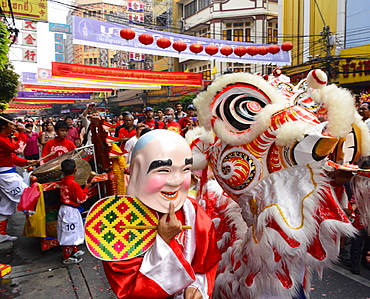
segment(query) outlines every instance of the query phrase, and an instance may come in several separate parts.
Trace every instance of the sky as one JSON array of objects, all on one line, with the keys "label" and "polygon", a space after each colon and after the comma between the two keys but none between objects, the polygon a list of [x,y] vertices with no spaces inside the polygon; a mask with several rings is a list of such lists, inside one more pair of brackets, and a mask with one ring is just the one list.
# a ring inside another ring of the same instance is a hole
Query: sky
[{"label": "sky", "polygon": [[[21,62],[22,54],[22,49],[16,45],[12,45],[10,49],[9,57],[15,68],[15,70],[19,75],[22,72],[37,72],[37,68],[51,68],[51,61],[55,61],[54,32],[49,32],[49,23],[38,22],[37,25],[37,63],[25,62]],[[66,24],[66,17],[68,12],[68,8],[62,5],[54,3],[48,2],[49,10],[48,18],[49,22]],[[22,28],[22,20],[16,20],[16,27],[21,30]],[[64,3],[69,3],[69,0],[59,0]]]}]

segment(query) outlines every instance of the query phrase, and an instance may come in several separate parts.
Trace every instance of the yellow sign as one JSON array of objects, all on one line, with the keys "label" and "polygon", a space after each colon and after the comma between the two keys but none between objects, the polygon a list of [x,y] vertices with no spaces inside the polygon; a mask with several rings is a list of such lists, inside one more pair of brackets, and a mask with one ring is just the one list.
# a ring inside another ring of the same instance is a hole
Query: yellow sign
[{"label": "yellow sign", "polygon": [[[15,18],[32,20],[36,21],[47,22],[48,20],[48,7],[47,0],[30,0],[26,1],[22,0],[12,0],[11,5],[12,11]],[[8,5],[8,0],[1,0],[1,6],[3,13],[7,15],[11,15],[11,11]]]},{"label": "yellow sign", "polygon": [[363,82],[370,81],[370,61],[368,58],[368,54],[370,50],[370,45],[361,46],[347,49],[341,51],[341,59],[339,67],[339,84],[345,84]]}]

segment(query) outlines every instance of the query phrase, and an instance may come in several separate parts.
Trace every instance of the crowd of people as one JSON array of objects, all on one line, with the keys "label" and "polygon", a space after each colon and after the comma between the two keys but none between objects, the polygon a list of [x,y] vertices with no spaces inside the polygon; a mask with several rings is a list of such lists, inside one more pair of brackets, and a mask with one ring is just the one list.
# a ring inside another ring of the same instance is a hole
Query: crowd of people
[{"label": "crowd of people", "polygon": [[[58,118],[50,117],[18,119],[14,119],[4,114],[5,120],[1,120],[0,126],[2,130],[0,134],[0,174],[2,181],[0,188],[0,242],[14,241],[17,237],[7,235],[7,219],[14,214],[22,192],[27,187],[22,178],[16,171],[15,166],[25,167],[30,166],[37,167],[63,154],[71,151],[79,147],[91,144],[90,119],[95,118],[102,119],[107,126],[109,134],[119,139],[119,145],[128,164],[132,152],[138,139],[144,134],[156,129],[166,129],[177,133],[182,136],[191,128],[198,125],[195,106],[191,105],[187,107],[186,114],[182,109],[181,103],[177,103],[174,109],[170,107],[164,110],[158,109],[155,114],[152,107],[146,107],[140,117],[134,117],[133,113],[125,112],[118,116],[111,118],[100,114],[94,103],[89,103],[80,116],[74,119],[69,115]],[[75,165],[68,165],[61,169],[65,176],[62,182],[66,181],[68,192],[61,192],[61,203],[73,209],[61,209],[61,219],[60,224],[66,225],[69,215],[75,215],[71,219],[76,218],[76,208],[86,199],[87,189],[80,190],[77,185],[72,183]],[[74,244],[65,244],[71,239],[63,234],[64,229],[58,229],[58,239],[63,249],[63,262],[67,264],[80,262],[82,253],[77,247],[77,243],[81,243],[81,236],[72,242]],[[80,227],[80,234],[84,231]],[[8,197],[7,201],[2,199]]]},{"label": "crowd of people", "polygon": [[[126,112],[112,118],[101,115],[93,103],[89,103],[80,116],[74,119],[70,115],[60,119],[51,118],[29,119],[22,121],[23,125],[18,125],[10,118],[0,121],[0,242],[14,241],[17,237],[7,235],[7,222],[9,217],[15,213],[16,206],[23,191],[26,186],[20,176],[16,173],[15,166],[38,165],[40,158],[48,156],[41,163],[46,162],[78,147],[91,144],[90,120],[94,118],[103,119],[105,124],[109,125],[109,135],[117,138],[121,149],[129,165],[133,150],[140,137],[147,133],[157,129],[165,129],[184,137],[187,132],[198,125],[196,108],[190,103],[184,112],[181,102],[172,107],[154,110],[151,106],[144,108],[141,116],[137,117],[132,113]],[[62,207],[59,212],[58,229],[58,240],[63,250],[63,263],[68,264],[79,263],[84,252],[77,247],[84,242],[82,220],[77,208],[87,199],[88,184],[83,190],[74,180],[74,175],[77,166],[73,160],[68,159],[62,162],[62,170],[64,176],[61,182],[61,199]],[[367,234],[361,222],[361,216],[356,208],[356,203],[352,200],[348,208],[348,216],[353,218],[353,224],[359,230],[360,234],[353,238],[349,257],[344,256],[343,250],[340,257],[343,263],[348,262],[352,265],[351,271],[355,274],[360,274],[359,265],[361,263],[370,268],[369,260],[367,260],[368,240]],[[370,115],[370,103],[366,102],[359,107],[359,113],[362,117],[364,122],[369,125]],[[77,225],[74,234],[70,234],[71,225]],[[184,161],[190,161],[189,153],[186,153]],[[194,285],[192,292],[197,293],[197,287]],[[148,161],[149,169],[153,166]],[[364,169],[369,167],[365,164]],[[172,241],[173,235],[168,242]],[[79,219],[78,223],[74,220]],[[135,187],[139,188],[139,184]]]}]

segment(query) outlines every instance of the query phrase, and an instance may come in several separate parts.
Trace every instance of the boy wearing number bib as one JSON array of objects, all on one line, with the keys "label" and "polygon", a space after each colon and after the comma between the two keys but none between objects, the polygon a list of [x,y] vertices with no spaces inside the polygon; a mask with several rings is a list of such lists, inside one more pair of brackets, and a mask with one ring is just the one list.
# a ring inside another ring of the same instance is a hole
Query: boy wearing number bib
[{"label": "boy wearing number bib", "polygon": [[78,246],[84,242],[84,229],[81,214],[79,208],[81,204],[87,200],[87,195],[90,184],[86,184],[84,190],[74,179],[74,175],[77,170],[75,161],[71,159],[66,159],[61,164],[62,171],[64,175],[60,183],[60,200],[62,204],[59,210],[57,229],[58,242],[62,246],[63,254],[63,263],[68,265],[78,263],[83,259],[79,257],[84,254],[84,251],[78,249]]}]

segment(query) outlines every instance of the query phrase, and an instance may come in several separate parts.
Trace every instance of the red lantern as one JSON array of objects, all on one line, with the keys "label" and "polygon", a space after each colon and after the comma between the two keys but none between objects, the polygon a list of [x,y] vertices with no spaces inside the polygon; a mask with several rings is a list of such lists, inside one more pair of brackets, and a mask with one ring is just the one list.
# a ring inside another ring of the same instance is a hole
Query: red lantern
[{"label": "red lantern", "polygon": [[285,42],[281,45],[281,49],[284,51],[288,51],[292,50],[293,46],[294,45],[290,42]]},{"label": "red lantern", "polygon": [[271,45],[270,47],[269,45],[269,49],[268,47],[270,53],[272,54],[276,54],[280,52],[280,47],[277,45]]},{"label": "red lantern", "polygon": [[120,35],[123,39],[130,40],[134,38],[136,34],[135,31],[129,28],[124,28],[120,30]]},{"label": "red lantern", "polygon": [[221,54],[227,56],[231,55],[233,52],[233,48],[230,46],[225,46],[221,48],[220,51]]},{"label": "red lantern", "polygon": [[234,51],[235,54],[240,57],[244,56],[247,52],[247,48],[243,46],[239,46],[235,48]]},{"label": "red lantern", "polygon": [[214,45],[209,45],[205,47],[205,52],[210,55],[212,55],[210,56],[214,55],[218,53],[218,47]]},{"label": "red lantern", "polygon": [[258,46],[258,54],[261,55],[266,55],[269,51],[268,47],[264,46],[260,46],[259,48]]},{"label": "red lantern", "polygon": [[153,36],[147,33],[145,33],[141,34],[138,38],[138,39],[141,43],[145,45],[149,45],[153,43],[154,39]]},{"label": "red lantern", "polygon": [[172,46],[176,51],[181,52],[187,49],[187,47],[186,43],[180,40],[177,41],[172,44]]},{"label": "red lantern", "polygon": [[258,48],[255,46],[251,46],[247,48],[247,53],[252,56],[257,55],[258,53]]},{"label": "red lantern", "polygon": [[195,44],[190,45],[189,50],[190,48],[190,51],[196,54],[197,54],[203,51],[203,47],[202,45],[198,43],[193,43]]},{"label": "red lantern", "polygon": [[162,37],[158,39],[156,43],[158,47],[163,48],[163,49],[167,48],[171,45],[171,41],[167,38],[166,37]]}]

